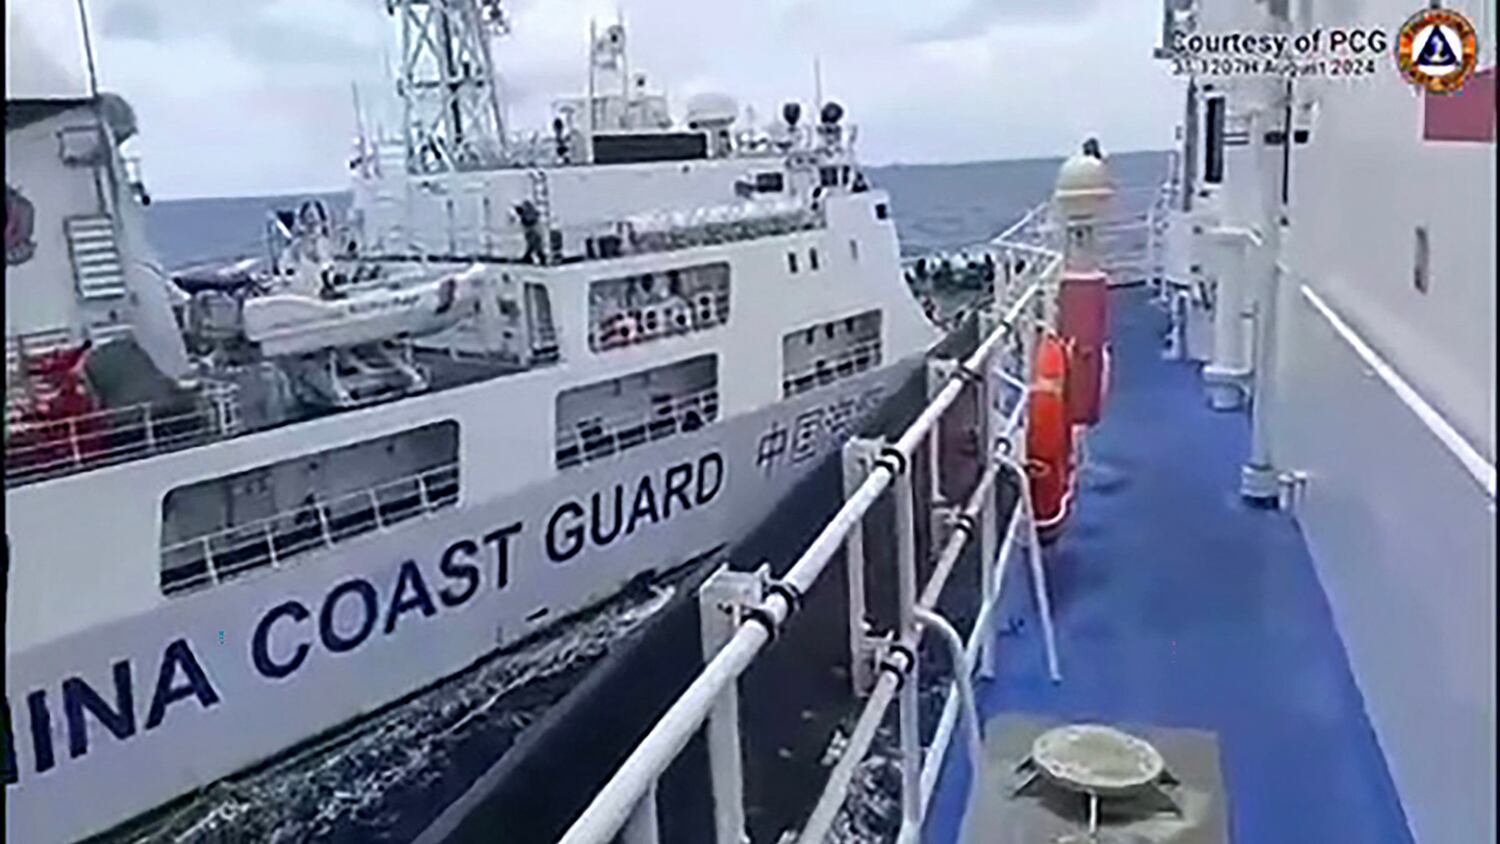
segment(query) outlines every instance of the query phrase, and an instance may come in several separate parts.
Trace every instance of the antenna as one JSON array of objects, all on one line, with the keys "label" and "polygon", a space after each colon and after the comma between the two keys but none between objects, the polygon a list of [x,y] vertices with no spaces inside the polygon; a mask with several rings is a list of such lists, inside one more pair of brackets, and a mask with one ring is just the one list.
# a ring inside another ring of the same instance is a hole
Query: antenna
[{"label": "antenna", "polygon": [[631,104],[630,65],[628,56],[629,46],[629,40],[626,32],[622,5],[617,4],[616,19],[621,35],[620,63],[622,103],[621,128],[626,128],[628,124]]},{"label": "antenna", "polygon": [[820,61],[819,57],[815,56],[813,62],[814,83],[815,87],[814,96],[814,114],[820,114],[823,103]]},{"label": "antenna", "polygon": [[98,86],[94,54],[90,34],[85,0],[77,0],[89,80],[89,90],[91,98],[98,98]]},{"label": "antenna", "polygon": [[589,27],[589,35],[587,59],[588,65],[588,75],[587,106],[585,132],[587,155],[587,160],[593,162],[593,147],[596,124],[595,114],[596,110],[596,72],[598,41],[596,20],[591,17]]},{"label": "antenna", "polygon": [[357,82],[351,80],[351,87],[354,115],[359,138],[361,155],[365,153],[368,142],[363,113],[361,107]]}]

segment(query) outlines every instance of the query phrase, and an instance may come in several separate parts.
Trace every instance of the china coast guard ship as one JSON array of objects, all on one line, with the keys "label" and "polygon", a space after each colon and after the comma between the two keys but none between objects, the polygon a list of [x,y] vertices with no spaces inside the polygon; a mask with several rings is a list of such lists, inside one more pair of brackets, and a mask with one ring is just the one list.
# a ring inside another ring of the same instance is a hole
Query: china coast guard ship
[{"label": "china coast guard ship", "polygon": [[[613,25],[594,40],[587,95],[560,102],[550,132],[523,138],[503,127],[490,40],[503,23],[494,4],[472,0],[403,0],[389,7],[403,26],[403,136],[359,144],[350,219],[339,223],[317,202],[271,221],[265,266],[173,278],[159,268],[143,235],[144,184],[120,145],[137,130],[130,106],[108,93],[55,100],[6,91],[7,510],[6,833],[12,841],[67,841],[101,832],[466,668],[487,654],[608,597],[632,580],[693,561],[742,535],[913,371],[940,335],[904,286],[888,195],[866,186],[840,106],[821,102],[807,121],[793,102],[768,132],[742,125],[732,98],[697,96],[680,124],[625,60],[625,30]],[[769,442],[785,460],[757,460]]]}]

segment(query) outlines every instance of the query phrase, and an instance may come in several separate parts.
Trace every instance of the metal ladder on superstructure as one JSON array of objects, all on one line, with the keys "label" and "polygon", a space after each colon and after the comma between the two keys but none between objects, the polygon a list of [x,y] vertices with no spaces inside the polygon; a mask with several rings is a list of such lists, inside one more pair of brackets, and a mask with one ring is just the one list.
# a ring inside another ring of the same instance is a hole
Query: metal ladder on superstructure
[{"label": "metal ladder on superstructure", "polygon": [[65,218],[64,231],[74,272],[77,293],[85,305],[99,306],[98,311],[90,315],[88,333],[97,343],[129,333],[130,326],[117,309],[124,305],[128,291],[124,276],[124,266],[113,221],[108,215],[86,215]]},{"label": "metal ladder on superstructure", "polygon": [[84,299],[93,300],[122,298],[126,292],[121,258],[112,220],[103,214],[68,218],[64,220],[64,227],[74,271],[78,292]]},{"label": "metal ladder on superstructure", "polygon": [[531,186],[531,200],[540,215],[539,223],[544,239],[542,247],[545,263],[552,263],[561,256],[554,254],[552,239],[553,225],[549,188],[546,173],[542,169],[535,168],[528,170],[528,176]]}]

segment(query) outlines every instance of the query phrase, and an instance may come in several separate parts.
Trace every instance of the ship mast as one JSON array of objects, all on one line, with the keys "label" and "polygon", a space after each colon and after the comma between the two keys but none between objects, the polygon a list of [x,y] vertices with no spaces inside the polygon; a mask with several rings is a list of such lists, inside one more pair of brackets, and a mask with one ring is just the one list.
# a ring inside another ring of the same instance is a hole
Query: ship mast
[{"label": "ship mast", "polygon": [[402,55],[397,85],[405,110],[404,128],[409,168],[416,174],[492,168],[504,164],[506,152],[505,132],[495,71],[489,46],[491,36],[507,32],[507,24],[498,0],[387,0],[387,10],[400,19]]},{"label": "ship mast", "polygon": [[85,0],[78,0],[78,7],[82,37],[87,67],[90,98],[97,99],[99,93],[94,52],[91,37]]}]

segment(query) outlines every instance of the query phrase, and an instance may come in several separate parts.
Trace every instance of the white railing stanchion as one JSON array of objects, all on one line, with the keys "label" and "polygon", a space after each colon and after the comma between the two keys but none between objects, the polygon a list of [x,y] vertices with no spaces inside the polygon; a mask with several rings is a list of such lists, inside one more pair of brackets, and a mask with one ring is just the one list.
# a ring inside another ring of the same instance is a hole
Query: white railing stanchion
[{"label": "white railing stanchion", "polygon": [[262,525],[262,534],[267,545],[269,562],[273,569],[278,566],[278,561],[275,543],[275,536],[270,522],[264,522]]},{"label": "white railing stanchion", "polygon": [[[717,844],[740,844],[745,837],[743,770],[743,760],[739,718],[737,681],[730,681],[719,694],[710,711],[706,729]],[[743,611],[760,604],[764,597],[764,585],[768,578],[768,566],[755,573],[735,572],[722,567],[706,581],[698,593],[702,657],[706,664],[728,643],[743,620]]]},{"label": "white railing stanchion", "polygon": [[219,573],[214,561],[211,542],[208,537],[204,537],[201,541],[203,546],[205,566],[209,573],[211,581],[217,585],[220,581]]},{"label": "white railing stanchion", "polygon": [[[940,464],[941,460],[940,445],[942,423],[940,418],[933,426],[925,442],[928,466],[928,502],[931,507],[936,508],[943,504]],[[951,379],[954,369],[954,362],[946,359],[933,359],[926,362],[926,399],[931,402]]]},{"label": "white railing stanchion", "polygon": [[[873,666],[868,638],[867,621],[866,565],[863,522],[862,518],[849,532],[845,539],[846,582],[848,597],[848,626],[851,686],[854,696],[861,697],[868,693],[874,681],[872,674]],[[881,444],[877,441],[855,437],[849,440],[842,449],[844,496],[847,500],[864,482]]]},{"label": "white railing stanchion", "polygon": [[1034,598],[1042,629],[1049,676],[1053,683],[1061,682],[1061,676],[1041,545],[1037,530],[1037,520],[1031,496],[1027,475],[1023,466],[1012,458],[1004,459],[1015,475],[1020,491],[1018,506],[1025,521],[1025,539],[1027,543],[1027,553]]},{"label": "white railing stanchion", "polygon": [[[993,485],[983,494],[978,513],[981,608],[987,606],[993,601],[998,587],[993,577],[999,517]],[[995,359],[990,359],[982,366],[976,386],[979,411],[977,419],[980,452],[988,461],[992,461],[996,440],[997,391],[991,387],[997,365]],[[995,673],[995,648],[992,641],[993,637],[983,635],[979,671],[981,679],[992,679]],[[997,327],[998,317],[994,304],[982,315],[980,325],[989,333]]]},{"label": "white railing stanchion", "polygon": [[[898,606],[898,640],[914,639],[916,626],[917,576],[916,567],[914,493],[909,464],[906,470],[894,479],[891,486],[895,507],[894,526],[896,534],[896,551]],[[909,654],[910,666],[898,697],[903,826],[920,823],[919,791],[921,763],[919,689],[920,672],[917,651],[914,646]]]},{"label": "white railing stanchion", "polygon": [[327,508],[323,505],[315,502],[314,505],[320,527],[320,531],[325,547],[333,545],[333,540],[328,517]]},{"label": "white railing stanchion", "polygon": [[[770,638],[769,629],[758,623],[748,623],[741,626],[731,640],[716,655],[656,724],[621,767],[564,835],[558,844],[607,844],[621,829],[639,800],[655,782],[657,777],[683,749],[710,712],[720,689],[740,675]],[[766,602],[773,614],[780,608],[784,618],[785,604],[774,596]]]},{"label": "white railing stanchion", "polygon": [[[962,712],[966,727],[965,732],[975,771],[982,756],[982,736],[977,706],[970,677],[965,645],[960,634],[946,619],[934,611],[923,607],[915,607],[915,617],[924,627],[932,629],[948,648],[954,669],[954,682],[958,689]],[[917,789],[919,805],[921,791],[919,779]],[[922,816],[926,811],[919,811]]]},{"label": "white railing stanchion", "polygon": [[369,499],[376,529],[384,529],[385,525],[382,518],[379,499],[376,493],[376,488],[372,488],[366,491],[366,495]]},{"label": "white railing stanchion", "polygon": [[69,439],[72,457],[75,466],[82,464],[82,458],[75,416],[68,419]]},{"label": "white railing stanchion", "polygon": [[659,844],[660,840],[657,804],[657,782],[653,780],[646,789],[645,793],[630,813],[621,832],[621,844]]},{"label": "white railing stanchion", "polygon": [[[1018,507],[1012,511],[991,575],[998,588],[995,597],[989,604],[981,606],[965,651],[966,664],[974,664],[979,657],[980,648],[994,639],[995,622],[1000,592],[1008,562],[1012,554],[1020,521],[1020,512]],[[920,791],[924,817],[934,792],[959,714],[959,690],[950,683],[944,706],[934,733],[931,750],[924,762]]]},{"label": "white railing stanchion", "polygon": [[155,452],[156,446],[154,432],[154,427],[152,417],[152,406],[146,403],[143,413],[143,422],[146,450],[148,454]]}]

